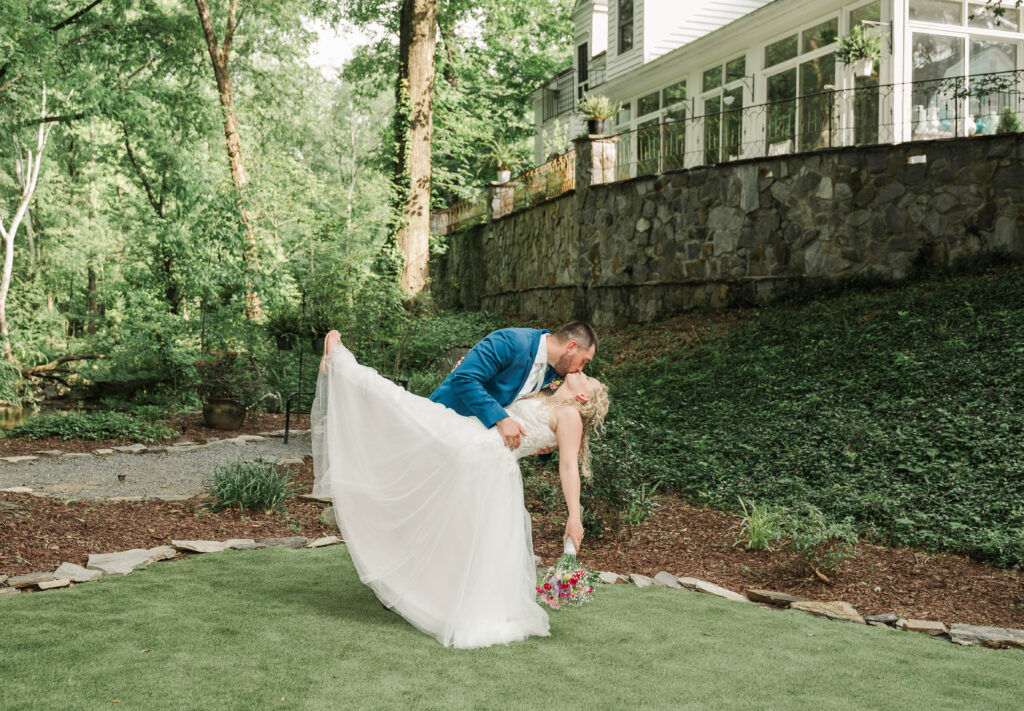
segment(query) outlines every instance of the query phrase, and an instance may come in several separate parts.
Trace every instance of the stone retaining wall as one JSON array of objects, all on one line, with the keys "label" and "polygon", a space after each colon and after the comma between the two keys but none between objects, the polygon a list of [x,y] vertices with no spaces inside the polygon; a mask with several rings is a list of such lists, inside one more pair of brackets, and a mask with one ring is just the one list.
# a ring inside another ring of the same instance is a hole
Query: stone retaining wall
[{"label": "stone retaining wall", "polygon": [[588,184],[607,160],[608,141],[579,140],[576,191],[448,236],[449,252],[432,260],[432,289],[436,299],[449,306],[555,320],[585,318],[599,325],[651,321],[690,307],[718,307],[742,303],[764,304],[788,292],[851,279],[904,280],[917,264],[948,265],[960,259],[996,252],[1024,256],[1024,134],[1006,135],[832,150],[739,162],[604,184]]}]

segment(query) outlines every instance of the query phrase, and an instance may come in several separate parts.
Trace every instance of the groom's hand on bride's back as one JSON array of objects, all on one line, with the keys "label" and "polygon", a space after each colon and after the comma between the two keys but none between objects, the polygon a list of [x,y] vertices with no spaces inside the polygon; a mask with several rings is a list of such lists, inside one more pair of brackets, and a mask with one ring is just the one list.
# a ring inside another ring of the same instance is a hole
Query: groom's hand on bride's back
[{"label": "groom's hand on bride's back", "polygon": [[521,437],[527,433],[520,424],[510,417],[507,417],[499,421],[495,425],[502,437],[504,444],[511,450],[517,449],[520,445]]}]

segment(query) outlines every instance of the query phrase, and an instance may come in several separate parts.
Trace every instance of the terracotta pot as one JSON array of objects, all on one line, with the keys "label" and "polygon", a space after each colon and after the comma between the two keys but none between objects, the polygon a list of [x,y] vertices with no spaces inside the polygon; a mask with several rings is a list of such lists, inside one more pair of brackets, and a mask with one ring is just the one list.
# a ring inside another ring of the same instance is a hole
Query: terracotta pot
[{"label": "terracotta pot", "polygon": [[210,427],[222,430],[237,430],[243,425],[247,408],[232,398],[211,398],[203,407],[203,420]]}]

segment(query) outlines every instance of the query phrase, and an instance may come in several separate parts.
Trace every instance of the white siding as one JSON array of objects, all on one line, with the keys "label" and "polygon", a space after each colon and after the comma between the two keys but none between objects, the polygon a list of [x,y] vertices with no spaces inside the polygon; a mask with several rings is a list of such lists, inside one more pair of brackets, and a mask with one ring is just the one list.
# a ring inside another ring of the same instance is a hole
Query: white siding
[{"label": "white siding", "polygon": [[644,62],[649,61],[714,31],[768,4],[771,0],[645,0]]},{"label": "white siding", "polygon": [[642,65],[644,61],[643,45],[644,41],[644,21],[646,0],[634,0],[634,27],[633,48],[624,54],[620,54],[618,48],[618,0],[608,0],[608,51],[607,74],[610,80]]}]

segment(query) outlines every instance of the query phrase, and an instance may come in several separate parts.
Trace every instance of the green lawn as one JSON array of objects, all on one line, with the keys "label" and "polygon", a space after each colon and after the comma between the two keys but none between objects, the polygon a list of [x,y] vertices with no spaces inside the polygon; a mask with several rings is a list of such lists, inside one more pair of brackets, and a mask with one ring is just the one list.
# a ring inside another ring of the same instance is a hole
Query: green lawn
[{"label": "green lawn", "polygon": [[620,585],[600,588],[594,602],[582,609],[552,614],[553,636],[504,647],[470,651],[446,649],[384,610],[358,581],[344,546],[315,550],[269,550],[225,553],[154,565],[147,570],[70,589],[0,599],[0,706],[4,709],[276,709],[421,708],[470,709],[542,708],[872,709],[1017,708],[1024,692],[1024,652],[959,648],[915,634],[829,622],[794,612],[773,612],[694,593]]}]

